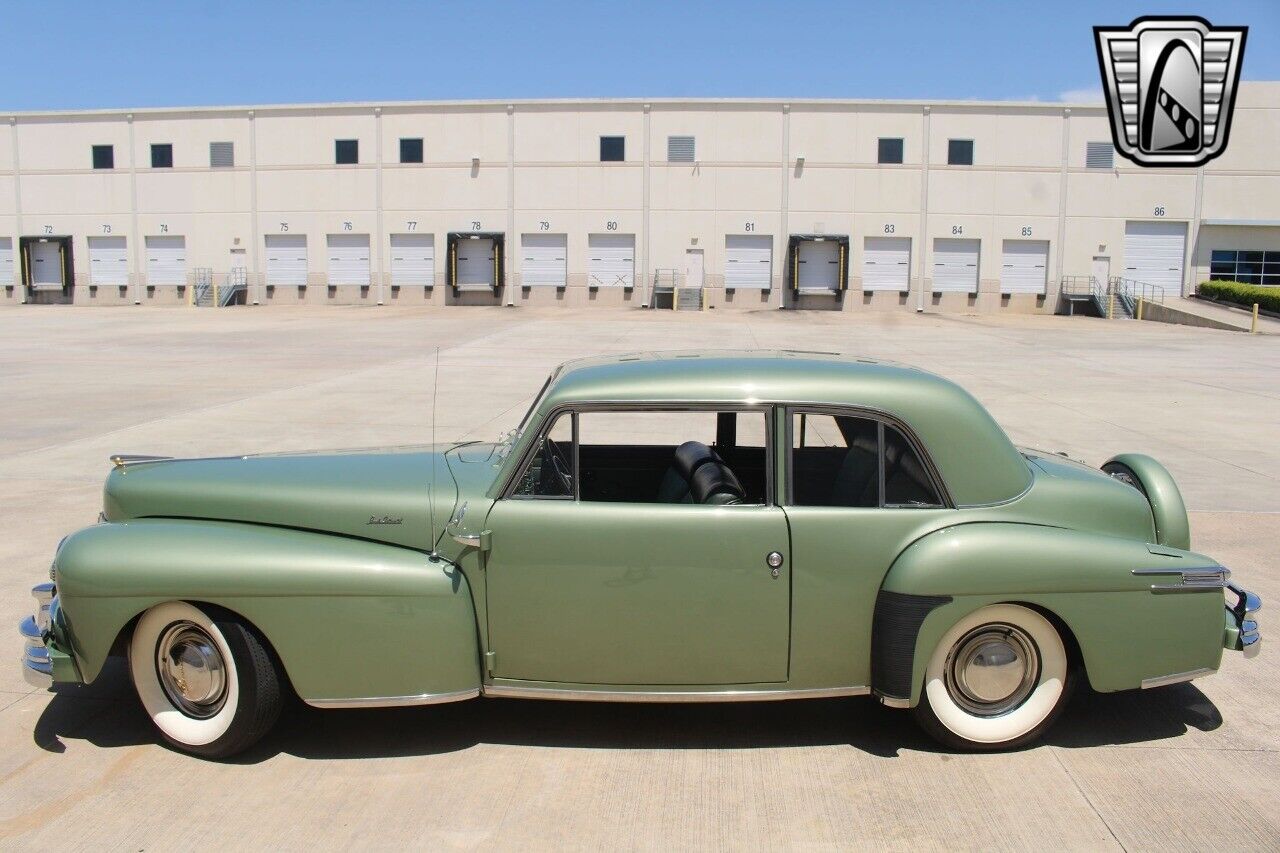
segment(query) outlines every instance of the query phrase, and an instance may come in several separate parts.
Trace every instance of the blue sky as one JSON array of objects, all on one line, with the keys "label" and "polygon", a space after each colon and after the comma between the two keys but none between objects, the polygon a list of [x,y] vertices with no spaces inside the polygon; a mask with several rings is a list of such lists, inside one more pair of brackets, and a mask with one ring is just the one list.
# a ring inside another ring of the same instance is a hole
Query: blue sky
[{"label": "blue sky", "polygon": [[6,46],[0,57],[0,110],[26,110],[302,102],[569,97],[802,97],[1073,100],[1099,91],[1091,25],[1122,25],[1142,14],[1199,13],[1215,23],[1250,25],[1243,78],[1280,81],[1280,0],[1159,5],[1123,2],[893,2],[650,2],[400,3],[177,2],[162,3],[12,3],[5,8]]}]

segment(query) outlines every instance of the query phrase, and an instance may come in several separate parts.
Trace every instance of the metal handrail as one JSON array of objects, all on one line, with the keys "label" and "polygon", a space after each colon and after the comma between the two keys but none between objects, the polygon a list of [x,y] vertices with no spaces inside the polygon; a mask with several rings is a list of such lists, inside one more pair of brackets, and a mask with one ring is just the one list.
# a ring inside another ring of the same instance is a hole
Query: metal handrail
[{"label": "metal handrail", "polygon": [[659,293],[672,293],[674,306],[674,296],[679,280],[679,271],[673,268],[667,269],[655,269],[650,284],[650,291],[645,307],[656,308],[655,296]]},{"label": "metal handrail", "polygon": [[1112,277],[1110,284],[1131,300],[1136,302],[1139,298],[1148,303],[1164,304],[1165,292],[1163,287],[1131,279],[1120,277]]}]

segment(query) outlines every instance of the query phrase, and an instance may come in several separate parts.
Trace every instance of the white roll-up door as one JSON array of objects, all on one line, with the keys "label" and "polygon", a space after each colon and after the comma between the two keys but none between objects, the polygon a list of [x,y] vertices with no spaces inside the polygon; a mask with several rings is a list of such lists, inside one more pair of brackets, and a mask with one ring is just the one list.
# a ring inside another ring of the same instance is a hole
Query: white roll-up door
[{"label": "white roll-up door", "polygon": [[187,284],[187,266],[185,246],[185,238],[181,236],[146,236],[145,240],[146,270],[146,282],[148,286],[162,286],[183,285]]},{"label": "white roll-up door", "polygon": [[276,286],[306,286],[308,270],[306,235],[265,235],[266,259],[266,284]]},{"label": "white roll-up door", "polygon": [[128,284],[128,266],[126,238],[122,236],[100,236],[88,238],[90,277],[90,284],[100,286],[123,286]]},{"label": "white roll-up door", "polygon": [[15,284],[15,278],[13,242],[11,238],[0,238],[0,285],[11,285]]},{"label": "white roll-up door", "polygon": [[520,273],[522,286],[544,286],[565,287],[567,282],[567,234],[528,233],[521,236],[521,260]]},{"label": "white roll-up door", "polygon": [[768,235],[726,235],[725,289],[770,289],[772,276],[772,257],[773,237]]},{"label": "white roll-up door", "polygon": [[456,280],[458,288],[477,289],[492,289],[495,284],[495,265],[494,242],[492,238],[458,239],[456,246]]},{"label": "white roll-up door", "polygon": [[434,235],[428,234],[407,233],[390,235],[391,259],[391,282],[393,286],[413,286],[434,287],[435,280]]},{"label": "white roll-up door", "polygon": [[1125,228],[1124,278],[1163,288],[1165,297],[1181,296],[1182,288],[1186,227],[1184,223],[1128,221]]},{"label": "white roll-up door", "polygon": [[593,287],[633,287],[634,275],[635,237],[630,234],[590,234],[588,238],[588,286]]},{"label": "white roll-up door", "polygon": [[932,288],[933,292],[953,292],[976,293],[978,289],[979,271],[980,241],[973,239],[961,239],[939,238],[934,240],[934,259]]},{"label": "white roll-up door", "polygon": [[1001,294],[1028,293],[1041,295],[1046,294],[1048,250],[1048,241],[1005,240],[1002,247]]},{"label": "white roll-up door", "polygon": [[370,267],[369,236],[365,234],[328,234],[326,242],[328,265],[328,283],[332,286],[370,286]]},{"label": "white roll-up door", "polygon": [[29,250],[31,285],[33,289],[55,289],[64,287],[63,270],[60,243],[52,241],[31,242]]},{"label": "white roll-up door", "polygon": [[867,291],[909,291],[911,243],[910,238],[885,237],[867,237],[864,241],[864,248],[862,270],[862,290]]},{"label": "white roll-up door", "polygon": [[831,293],[837,292],[839,288],[839,244],[831,240],[818,241],[806,240],[798,244],[798,279],[797,286],[800,291]]}]

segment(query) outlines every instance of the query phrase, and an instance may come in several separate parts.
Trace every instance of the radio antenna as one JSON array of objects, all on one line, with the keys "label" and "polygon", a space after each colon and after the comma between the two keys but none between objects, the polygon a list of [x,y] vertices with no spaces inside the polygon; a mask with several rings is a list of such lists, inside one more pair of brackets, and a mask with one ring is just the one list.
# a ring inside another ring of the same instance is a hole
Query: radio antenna
[{"label": "radio antenna", "polygon": [[435,528],[434,512],[436,496],[438,454],[436,450],[436,404],[438,384],[439,364],[439,346],[435,346],[434,356],[434,370],[432,390],[430,420],[431,448],[431,478],[429,488],[429,522],[431,530],[430,556],[433,560],[437,558],[437,539]]}]

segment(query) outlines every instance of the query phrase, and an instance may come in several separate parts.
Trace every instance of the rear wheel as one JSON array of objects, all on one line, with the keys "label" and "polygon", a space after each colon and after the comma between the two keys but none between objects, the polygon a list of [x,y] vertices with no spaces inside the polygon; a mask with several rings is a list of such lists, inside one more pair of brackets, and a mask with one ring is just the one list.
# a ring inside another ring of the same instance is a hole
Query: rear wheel
[{"label": "rear wheel", "polygon": [[204,610],[186,602],[168,602],[149,609],[137,623],[129,648],[130,671],[141,703],[164,738],[183,751],[211,758],[224,758],[243,751],[264,736],[278,718],[282,706],[281,678],[276,661],[256,631],[240,618],[219,609]]},{"label": "rear wheel", "polygon": [[925,731],[945,745],[966,750],[996,750],[1013,748],[1035,740],[1052,724],[1068,696],[1070,666],[1066,648],[1054,625],[1040,613],[1019,605],[1003,604],[986,607],[964,618],[943,636],[929,661],[922,698],[913,712]]}]

